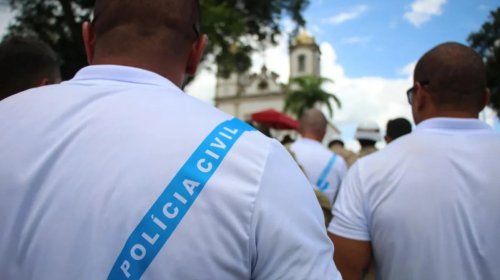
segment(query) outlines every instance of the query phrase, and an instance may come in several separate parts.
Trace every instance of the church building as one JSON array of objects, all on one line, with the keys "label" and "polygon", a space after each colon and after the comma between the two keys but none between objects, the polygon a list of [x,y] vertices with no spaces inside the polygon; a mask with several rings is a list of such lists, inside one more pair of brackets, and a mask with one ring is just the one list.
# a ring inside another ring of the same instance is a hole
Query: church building
[{"label": "church building", "polygon": [[[237,117],[243,120],[250,120],[250,114],[268,109],[274,109],[279,112],[283,112],[286,90],[286,86],[278,81],[279,74],[269,71],[264,65],[259,73],[244,73],[240,74],[234,73],[227,78],[217,77],[215,96],[215,106],[221,110]],[[305,31],[302,31],[293,41],[289,48],[289,56],[290,78],[305,76],[320,76],[321,54],[320,48],[313,37]],[[327,138],[332,139],[340,133],[334,125],[330,123],[328,136]]]}]

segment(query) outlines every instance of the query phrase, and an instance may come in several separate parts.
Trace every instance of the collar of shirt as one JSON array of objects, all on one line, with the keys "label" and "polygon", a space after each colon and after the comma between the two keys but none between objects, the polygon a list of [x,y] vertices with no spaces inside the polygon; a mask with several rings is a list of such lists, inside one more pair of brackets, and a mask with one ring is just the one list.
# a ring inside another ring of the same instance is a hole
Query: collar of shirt
[{"label": "collar of shirt", "polygon": [[79,70],[73,79],[68,82],[73,82],[98,81],[110,81],[140,84],[164,87],[172,87],[179,88],[167,79],[151,71],[133,67],[116,65],[90,65]]},{"label": "collar of shirt", "polygon": [[492,128],[482,121],[477,119],[469,118],[433,118],[424,121],[417,125],[416,130],[462,130],[462,131],[466,130],[470,131],[475,130],[491,130]]},{"label": "collar of shirt", "polygon": [[302,142],[303,144],[314,145],[319,145],[324,146],[318,141],[313,139],[307,138],[302,137],[297,140],[298,141]]}]

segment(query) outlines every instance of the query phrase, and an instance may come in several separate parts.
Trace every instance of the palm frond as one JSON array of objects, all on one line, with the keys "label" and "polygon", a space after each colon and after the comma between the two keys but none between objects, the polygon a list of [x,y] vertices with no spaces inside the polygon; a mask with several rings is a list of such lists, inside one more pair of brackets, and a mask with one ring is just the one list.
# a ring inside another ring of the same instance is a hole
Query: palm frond
[{"label": "palm frond", "polygon": [[327,92],[321,87],[326,83],[333,83],[333,80],[324,77],[308,76],[303,76],[290,79],[287,93],[286,93],[284,110],[300,117],[305,110],[312,108],[317,104],[322,104],[326,105],[331,118],[333,115],[333,108],[330,102],[332,99],[339,109],[341,108],[341,101],[332,93]]}]

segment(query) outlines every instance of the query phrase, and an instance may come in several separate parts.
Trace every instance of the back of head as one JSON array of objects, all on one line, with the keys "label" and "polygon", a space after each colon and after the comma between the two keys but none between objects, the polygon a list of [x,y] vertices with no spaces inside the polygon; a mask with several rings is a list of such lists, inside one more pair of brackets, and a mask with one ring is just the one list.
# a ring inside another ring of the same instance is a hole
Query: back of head
[{"label": "back of head", "polygon": [[27,89],[49,83],[55,83],[60,81],[60,62],[58,57],[50,47],[42,42],[31,38],[11,37],[0,44],[0,76],[2,80],[0,84],[0,100]]},{"label": "back of head", "polygon": [[486,88],[486,73],[484,64],[481,57],[469,47],[458,43],[445,43],[435,47],[428,52],[420,59],[415,68],[414,77],[414,82],[428,82],[426,88],[430,95],[434,104],[438,110],[448,110],[476,112],[482,111],[484,104],[484,96]]},{"label": "back of head", "polygon": [[380,129],[378,125],[374,122],[370,121],[364,121],[366,122],[361,122],[358,126],[356,130],[355,137],[362,145],[362,146],[369,145],[367,146],[374,145],[377,141],[381,140]]},{"label": "back of head", "polygon": [[200,13],[198,0],[186,0],[182,1],[174,0],[125,1],[115,0],[96,0],[95,4],[93,25],[96,36],[96,54],[102,56],[118,56],[129,55],[139,51],[144,51],[143,55],[148,55],[146,49],[157,47],[173,55],[177,52],[186,52],[186,47],[196,39],[199,31]]},{"label": "back of head", "polygon": [[412,125],[411,124],[407,119],[403,118],[395,118],[397,119],[390,120],[388,121],[387,126],[386,136],[389,137],[391,141],[396,139],[403,135],[411,133],[412,129]]},{"label": "back of head", "polygon": [[281,141],[281,144],[284,145],[290,144],[294,142],[294,140],[291,136],[287,134],[288,135],[285,135]]},{"label": "back of head", "polygon": [[312,138],[321,141],[326,133],[327,121],[324,115],[320,110],[316,109],[307,109],[303,114],[300,119],[300,125],[299,130],[303,137]]},{"label": "back of head", "polygon": [[328,144],[329,149],[330,148],[335,147],[344,147],[344,142],[342,140],[338,139],[333,139],[335,140],[331,140]]}]

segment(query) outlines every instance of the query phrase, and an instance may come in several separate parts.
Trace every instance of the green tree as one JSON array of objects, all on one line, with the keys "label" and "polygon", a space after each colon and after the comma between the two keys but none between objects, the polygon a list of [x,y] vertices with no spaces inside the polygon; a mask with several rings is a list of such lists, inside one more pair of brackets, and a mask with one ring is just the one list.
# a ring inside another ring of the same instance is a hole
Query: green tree
[{"label": "green tree", "polygon": [[322,89],[322,85],[327,82],[333,82],[332,80],[323,77],[309,76],[303,76],[291,79],[288,88],[285,99],[284,111],[290,112],[300,118],[305,110],[312,108],[318,104],[321,105],[326,105],[331,118],[333,115],[333,108],[331,104],[332,99],[339,109],[341,106],[341,102],[335,95]]},{"label": "green tree", "polygon": [[[300,26],[305,24],[302,13],[309,4],[309,0],[200,0],[202,15],[202,32],[207,33],[210,41],[205,58],[210,64],[217,65],[219,75],[226,76],[235,71],[242,72],[248,69],[251,65],[250,55],[262,46],[276,44],[278,37],[283,31],[280,20],[285,16],[289,16]],[[71,78],[77,70],[86,65],[86,61],[81,34],[81,23],[90,18],[92,8],[95,0],[7,0],[11,8],[16,14],[14,22],[9,28],[8,36],[13,35],[25,35],[38,37],[52,47],[63,58],[62,73],[64,78]]]},{"label": "green tree", "polygon": [[50,45],[60,56],[62,60],[61,73],[65,79],[73,76],[79,69],[87,64],[81,33],[81,25],[83,21],[89,19],[94,1],[90,0],[77,0],[73,1],[63,0],[8,0],[11,8],[16,14],[14,21],[9,27],[7,36],[16,35],[36,37]]},{"label": "green tree", "polygon": [[490,106],[497,111],[497,114],[500,118],[500,8],[495,9],[497,10],[491,11],[489,20],[483,24],[479,31],[469,35],[468,40],[472,48],[474,48],[484,59],[487,71],[488,85],[492,92],[492,96],[490,102]]}]

